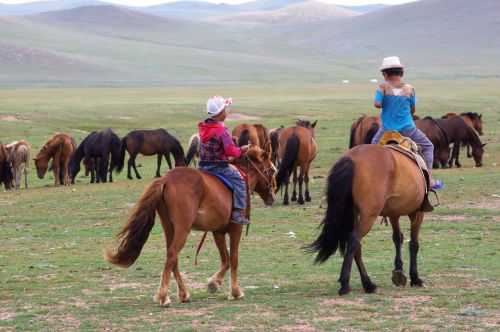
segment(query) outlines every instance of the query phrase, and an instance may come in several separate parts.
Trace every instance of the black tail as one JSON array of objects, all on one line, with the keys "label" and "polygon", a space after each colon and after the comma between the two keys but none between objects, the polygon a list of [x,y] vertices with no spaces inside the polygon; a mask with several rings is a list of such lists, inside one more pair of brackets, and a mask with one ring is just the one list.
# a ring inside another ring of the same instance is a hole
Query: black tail
[{"label": "black tail", "polygon": [[286,141],[285,152],[283,158],[281,161],[277,175],[276,174],[277,189],[279,189],[282,185],[287,183],[290,175],[293,169],[293,167],[297,159],[298,154],[300,145],[300,141],[298,137],[294,134]]},{"label": "black tail", "polygon": [[307,251],[318,253],[315,259],[315,263],[323,263],[340,248],[341,253],[343,253],[350,234],[353,230],[355,216],[352,192],[354,173],[354,164],[351,158],[347,157],[343,157],[334,165],[328,177],[327,184],[327,201],[328,205],[326,214],[321,224],[323,227],[319,236],[313,243],[306,247]]},{"label": "black tail", "polygon": [[366,135],[364,139],[364,144],[371,144],[373,139],[373,138],[379,129],[379,127],[380,127],[378,123],[374,122],[371,126]]},{"label": "black tail", "polygon": [[176,167],[181,166],[186,166],[186,160],[183,148],[179,141],[173,136],[171,136],[173,141],[173,145],[171,151],[174,156],[175,161],[175,165]]},{"label": "black tail", "polygon": [[121,141],[120,150],[119,157],[118,155],[119,161],[119,163],[117,164],[121,165],[121,167],[120,171],[123,169],[125,161],[125,154],[127,147],[127,141],[128,135],[124,137],[123,137]]},{"label": "black tail", "polygon": [[247,145],[249,144],[250,140],[249,130],[247,129],[246,129],[242,131],[238,139],[238,146],[242,146]]},{"label": "black tail", "polygon": [[[119,173],[123,170],[124,164],[124,151],[122,146],[123,144],[120,140],[118,136],[114,133],[111,138],[111,150],[112,164],[117,173]],[[122,150],[123,152],[123,159],[122,156]]]},{"label": "black tail", "polygon": [[186,157],[186,166],[189,166],[195,155],[198,153],[199,149],[199,138],[198,136],[194,136],[189,145]]}]

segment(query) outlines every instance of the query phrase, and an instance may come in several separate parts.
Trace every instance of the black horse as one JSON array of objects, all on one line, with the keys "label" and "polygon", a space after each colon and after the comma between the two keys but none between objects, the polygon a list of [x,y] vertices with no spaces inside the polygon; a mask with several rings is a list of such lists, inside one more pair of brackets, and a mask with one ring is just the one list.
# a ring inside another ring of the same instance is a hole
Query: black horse
[{"label": "black horse", "polygon": [[120,153],[121,143],[120,139],[110,128],[97,132],[91,132],[80,144],[74,154],[70,163],[70,175],[73,180],[80,170],[80,164],[83,158],[87,171],[90,164],[91,166],[90,172],[95,172],[95,180],[92,176],[91,183],[107,182],[107,174],[109,170],[109,181],[113,183],[112,173],[115,169],[119,173],[123,168],[123,162],[120,158]]},{"label": "black horse", "polygon": [[10,190],[12,187],[13,176],[10,159],[7,150],[4,145],[0,143],[0,184],[4,183],[5,190]]},{"label": "black horse", "polygon": [[137,179],[140,179],[141,177],[137,170],[135,162],[136,156],[140,153],[146,156],[157,155],[157,165],[156,178],[161,176],[160,172],[162,157],[165,158],[170,169],[172,169],[172,164],[170,158],[170,153],[173,154],[175,161],[175,166],[186,166],[184,151],[179,141],[173,136],[163,129],[157,129],[155,130],[135,130],[128,133],[122,140],[120,156],[121,163],[124,164],[125,154],[127,150],[130,156],[128,162],[127,177],[132,180],[131,169],[133,167]]}]

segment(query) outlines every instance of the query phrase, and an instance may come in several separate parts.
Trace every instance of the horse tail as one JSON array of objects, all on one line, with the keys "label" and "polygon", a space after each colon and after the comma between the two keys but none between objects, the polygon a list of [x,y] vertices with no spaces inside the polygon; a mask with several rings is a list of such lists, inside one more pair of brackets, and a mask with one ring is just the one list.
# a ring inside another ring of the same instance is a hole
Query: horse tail
[{"label": "horse tail", "polygon": [[241,146],[248,145],[250,141],[250,133],[248,129],[244,129],[241,133],[238,139],[238,146]]},{"label": "horse tail", "polygon": [[125,162],[125,154],[127,147],[127,141],[128,135],[126,135],[126,136],[122,138],[120,148],[119,157],[118,155],[119,160],[118,165],[121,165],[121,168],[122,170]]},{"label": "horse tail", "polygon": [[198,153],[199,149],[199,136],[197,135],[193,135],[190,140],[186,157],[186,161],[185,162],[186,166],[189,166],[195,155]]},{"label": "horse tail", "polygon": [[300,141],[297,135],[293,134],[292,136],[288,138],[285,148],[285,152],[280,164],[278,172],[276,176],[277,188],[278,189],[287,182],[292,171],[295,163],[297,159],[300,146]]},{"label": "horse tail", "polygon": [[364,139],[364,144],[371,144],[373,140],[373,139],[380,127],[378,123],[377,122],[373,122],[370,127]]},{"label": "horse tail", "polygon": [[319,236],[313,243],[306,247],[306,250],[310,252],[318,252],[314,263],[319,264],[324,262],[340,248],[341,253],[343,253],[350,234],[353,230],[355,217],[353,195],[352,195],[354,172],[354,161],[349,157],[343,157],[334,165],[328,177],[327,184],[327,199],[328,205],[326,214],[321,224],[323,227]]},{"label": "horse tail", "polygon": [[111,155],[113,163],[114,169],[115,169],[117,173],[119,173],[123,170],[124,164],[124,156],[122,159],[122,143],[118,136],[117,135],[113,133],[111,137]]},{"label": "horse tail", "polygon": [[361,122],[365,117],[364,115],[359,118],[359,119],[355,121],[351,127],[349,142],[349,149],[353,148],[355,145],[355,135],[358,128]]},{"label": "horse tail", "polygon": [[148,238],[154,224],[157,209],[161,201],[163,195],[164,183],[163,179],[157,179],[146,189],[134,207],[130,216],[126,224],[117,236],[120,243],[118,247],[115,251],[108,250],[105,254],[105,259],[112,264],[124,267],[128,267],[132,265],[139,256],[144,245]]}]

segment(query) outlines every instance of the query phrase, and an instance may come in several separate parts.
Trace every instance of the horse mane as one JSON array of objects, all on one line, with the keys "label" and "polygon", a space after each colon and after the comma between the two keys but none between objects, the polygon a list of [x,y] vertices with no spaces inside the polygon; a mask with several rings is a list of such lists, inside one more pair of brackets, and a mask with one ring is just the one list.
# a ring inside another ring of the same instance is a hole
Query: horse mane
[{"label": "horse mane", "polygon": [[483,145],[476,131],[467,125],[466,124],[467,141],[463,142],[464,144],[468,144],[472,146],[473,148],[477,147],[478,148],[482,148]]},{"label": "horse mane", "polygon": [[172,141],[173,143],[171,151],[174,156],[175,161],[176,159],[176,164],[182,165],[186,165],[186,160],[184,150],[180,142],[177,138],[166,131],[166,130],[162,129]]},{"label": "horse mane", "polygon": [[363,115],[355,121],[351,127],[350,133],[349,144],[349,149],[353,148],[354,147],[354,143],[356,131],[359,126],[361,122],[366,116],[367,115]]},{"label": "horse mane", "polygon": [[464,112],[460,114],[460,116],[464,116],[468,117],[472,120],[476,119],[480,119],[480,115],[476,112]]},{"label": "horse mane", "polygon": [[188,149],[185,162],[187,167],[190,164],[194,157],[199,151],[199,142],[200,142],[199,138],[199,134],[193,134],[190,138],[189,142],[188,143]]},{"label": "horse mane", "polygon": [[248,129],[244,129],[240,134],[240,135],[238,138],[238,146],[248,145],[250,141],[250,133]]}]

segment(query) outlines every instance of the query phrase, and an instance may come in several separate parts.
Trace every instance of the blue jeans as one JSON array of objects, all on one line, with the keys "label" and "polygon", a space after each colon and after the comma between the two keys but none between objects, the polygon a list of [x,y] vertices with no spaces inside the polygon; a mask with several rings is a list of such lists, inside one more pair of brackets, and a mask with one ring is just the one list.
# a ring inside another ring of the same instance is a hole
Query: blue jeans
[{"label": "blue jeans", "polygon": [[[430,172],[432,170],[434,154],[434,147],[432,143],[422,131],[417,128],[410,128],[412,129],[407,129],[399,131],[400,134],[411,139],[420,147],[422,151],[423,157]],[[383,128],[381,127],[374,136],[372,140],[372,144],[377,144],[380,140],[385,132]]]},{"label": "blue jeans", "polygon": [[199,167],[202,170],[207,172],[220,174],[232,184],[234,188],[233,191],[233,209],[246,209],[247,196],[246,185],[240,174],[237,170],[230,166],[210,165],[204,165]]}]

